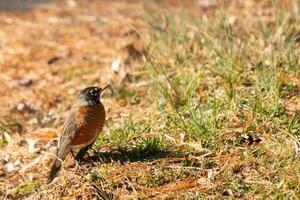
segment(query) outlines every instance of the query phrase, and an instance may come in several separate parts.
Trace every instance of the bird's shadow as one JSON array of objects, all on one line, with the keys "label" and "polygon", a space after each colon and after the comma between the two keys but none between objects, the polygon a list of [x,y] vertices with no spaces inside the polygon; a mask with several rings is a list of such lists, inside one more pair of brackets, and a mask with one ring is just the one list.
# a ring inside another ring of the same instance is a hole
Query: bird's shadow
[{"label": "bird's shadow", "polygon": [[96,149],[93,149],[90,151],[92,154],[85,157],[81,162],[82,164],[95,163],[107,163],[116,162],[121,163],[126,162],[147,161],[149,161],[161,158],[172,157],[179,156],[177,153],[175,154],[169,151],[161,150],[139,150],[141,151],[134,149],[131,150],[125,149],[119,148],[121,149],[117,149],[103,152]]}]

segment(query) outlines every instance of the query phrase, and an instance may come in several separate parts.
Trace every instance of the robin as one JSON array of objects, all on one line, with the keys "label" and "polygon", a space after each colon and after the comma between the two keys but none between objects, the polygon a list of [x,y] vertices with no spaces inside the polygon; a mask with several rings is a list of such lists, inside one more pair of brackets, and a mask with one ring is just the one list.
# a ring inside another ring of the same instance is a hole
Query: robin
[{"label": "robin", "polygon": [[98,135],[102,130],[104,125],[106,116],[105,109],[103,105],[100,100],[100,96],[103,90],[110,86],[108,85],[103,88],[93,87],[88,87],[80,91],[80,93],[75,103],[71,109],[69,115],[64,124],[58,143],[56,155],[56,158],[53,163],[48,178],[48,183],[51,183],[61,168],[62,162],[70,152],[74,155],[72,150],[79,150],[75,158],[77,160],[81,160],[88,150],[94,143]]}]

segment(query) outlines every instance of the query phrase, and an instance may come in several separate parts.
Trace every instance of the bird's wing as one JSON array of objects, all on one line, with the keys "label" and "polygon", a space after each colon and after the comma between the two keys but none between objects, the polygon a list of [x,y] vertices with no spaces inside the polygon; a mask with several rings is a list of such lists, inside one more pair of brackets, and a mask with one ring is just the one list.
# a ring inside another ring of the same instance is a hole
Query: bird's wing
[{"label": "bird's wing", "polygon": [[64,157],[67,155],[63,155],[70,152],[70,144],[73,139],[74,139],[77,128],[76,121],[76,108],[72,108],[70,113],[64,124],[63,129],[58,142],[57,155],[60,158]]}]

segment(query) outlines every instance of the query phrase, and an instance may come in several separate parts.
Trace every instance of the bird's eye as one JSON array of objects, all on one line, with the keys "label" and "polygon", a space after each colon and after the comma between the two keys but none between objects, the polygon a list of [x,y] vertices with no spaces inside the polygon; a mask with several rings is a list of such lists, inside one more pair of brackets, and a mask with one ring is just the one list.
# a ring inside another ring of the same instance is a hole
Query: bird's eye
[{"label": "bird's eye", "polygon": [[97,96],[97,91],[94,89],[93,89],[90,91],[90,95],[95,96]]}]

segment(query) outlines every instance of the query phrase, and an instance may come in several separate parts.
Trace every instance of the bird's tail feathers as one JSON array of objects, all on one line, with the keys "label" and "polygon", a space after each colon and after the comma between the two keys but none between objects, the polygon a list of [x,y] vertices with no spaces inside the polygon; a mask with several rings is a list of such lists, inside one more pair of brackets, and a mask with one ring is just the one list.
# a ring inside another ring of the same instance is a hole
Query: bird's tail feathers
[{"label": "bird's tail feathers", "polygon": [[58,172],[59,172],[61,168],[62,162],[59,158],[56,158],[53,163],[48,177],[48,184],[52,182],[55,177],[56,177]]}]

